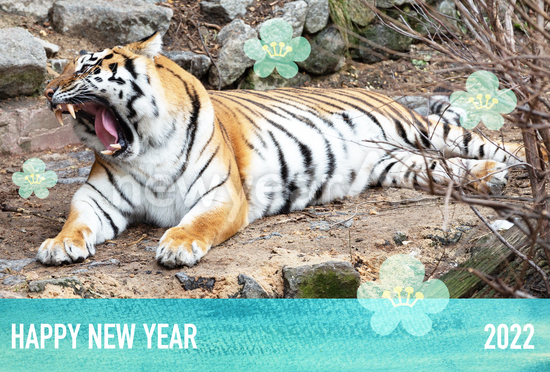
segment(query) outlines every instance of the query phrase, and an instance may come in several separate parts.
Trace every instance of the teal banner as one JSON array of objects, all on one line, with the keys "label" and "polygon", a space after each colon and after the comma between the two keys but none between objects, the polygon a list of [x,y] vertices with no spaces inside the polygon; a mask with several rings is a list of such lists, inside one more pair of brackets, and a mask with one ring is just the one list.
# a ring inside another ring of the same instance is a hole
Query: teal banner
[{"label": "teal banner", "polygon": [[[422,336],[414,335],[417,313],[409,313],[398,318],[378,317],[372,322],[376,306],[364,306],[357,300],[150,300],[0,300],[0,371],[158,371],[167,370],[190,371],[497,371],[550,371],[550,300],[450,300],[444,309],[422,315],[431,321],[429,331],[424,332],[426,319],[422,319]],[[407,303],[403,300],[402,307],[407,308]]]}]

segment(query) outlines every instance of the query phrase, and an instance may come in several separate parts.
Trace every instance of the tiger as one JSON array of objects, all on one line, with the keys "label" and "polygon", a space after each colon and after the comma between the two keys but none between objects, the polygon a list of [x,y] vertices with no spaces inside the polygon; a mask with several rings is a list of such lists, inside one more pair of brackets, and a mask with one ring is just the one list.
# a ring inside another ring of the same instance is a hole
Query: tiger
[{"label": "tiger", "polygon": [[281,88],[268,91],[241,90],[207,91],[199,80],[162,54],[162,36],[158,32],[139,41],[80,56],[68,64],[62,73],[48,84],[44,92],[50,108],[61,122],[66,113],[74,118],[74,131],[84,144],[95,151],[95,160],[87,180],[74,194],[65,224],[57,236],[44,241],[38,249],[37,260],[46,265],[59,265],[80,262],[95,254],[97,245],[114,238],[134,223],[147,223],[167,228],[157,244],[155,258],[160,265],[170,268],[195,265],[214,246],[224,242],[253,221],[267,216],[288,213],[348,196],[356,196],[370,187],[422,188],[434,184],[460,183],[466,180],[477,190],[498,194],[506,184],[508,168],[525,160],[525,151],[519,144],[507,143],[498,145],[482,136],[447,122],[422,116],[382,94],[366,89]]}]

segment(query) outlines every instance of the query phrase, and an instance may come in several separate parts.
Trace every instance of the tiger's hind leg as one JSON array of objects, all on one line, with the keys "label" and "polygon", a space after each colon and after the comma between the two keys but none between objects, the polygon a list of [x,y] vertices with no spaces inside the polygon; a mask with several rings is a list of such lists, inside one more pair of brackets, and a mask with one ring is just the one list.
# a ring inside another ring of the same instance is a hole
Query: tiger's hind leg
[{"label": "tiger's hind leg", "polygon": [[461,184],[484,193],[495,194],[501,194],[507,183],[508,177],[507,165],[496,161],[455,158],[447,159],[444,165],[441,159],[434,159],[418,154],[413,154],[406,151],[399,150],[386,153],[372,168],[369,179],[369,186],[380,187],[402,187],[407,188],[428,187],[432,182],[439,185],[448,184],[451,180],[456,184]]}]

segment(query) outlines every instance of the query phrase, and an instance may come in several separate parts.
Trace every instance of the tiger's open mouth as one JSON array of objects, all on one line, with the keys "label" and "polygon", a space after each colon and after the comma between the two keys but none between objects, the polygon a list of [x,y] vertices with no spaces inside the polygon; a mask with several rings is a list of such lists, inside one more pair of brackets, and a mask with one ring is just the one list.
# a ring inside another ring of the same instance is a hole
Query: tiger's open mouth
[{"label": "tiger's open mouth", "polygon": [[68,113],[76,120],[77,116],[81,116],[89,122],[94,123],[95,133],[106,149],[100,152],[105,155],[117,155],[125,151],[128,145],[125,139],[122,131],[115,114],[110,108],[101,104],[93,102],[87,102],[78,104],[58,104],[53,110],[57,119],[61,125],[63,125],[62,114]]}]

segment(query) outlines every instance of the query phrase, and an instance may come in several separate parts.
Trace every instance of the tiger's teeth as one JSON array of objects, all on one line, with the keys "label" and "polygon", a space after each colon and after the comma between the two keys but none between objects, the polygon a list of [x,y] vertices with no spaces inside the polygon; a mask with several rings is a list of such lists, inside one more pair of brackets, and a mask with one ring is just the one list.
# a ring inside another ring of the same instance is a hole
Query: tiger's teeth
[{"label": "tiger's teeth", "polygon": [[110,147],[118,150],[121,150],[121,145],[119,144],[111,144]]},{"label": "tiger's teeth", "polygon": [[109,155],[109,156],[114,154],[114,151],[109,150],[105,150],[100,152],[105,155]]},{"label": "tiger's teeth", "polygon": [[57,111],[62,110],[62,105],[60,104],[58,104],[55,109],[54,111]]},{"label": "tiger's teeth", "polygon": [[60,110],[56,110],[55,113],[56,118],[62,127],[64,124],[62,116],[62,111]]},{"label": "tiger's teeth", "polygon": [[67,104],[67,108],[74,120],[75,119],[76,119],[74,108],[72,104]]}]

